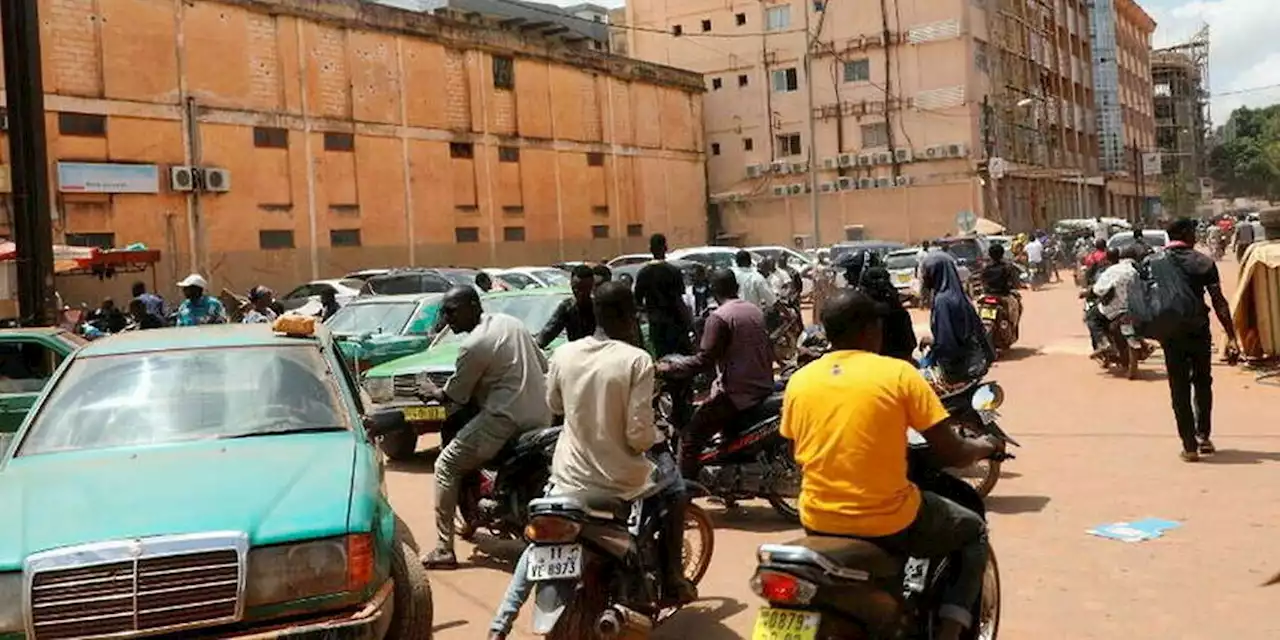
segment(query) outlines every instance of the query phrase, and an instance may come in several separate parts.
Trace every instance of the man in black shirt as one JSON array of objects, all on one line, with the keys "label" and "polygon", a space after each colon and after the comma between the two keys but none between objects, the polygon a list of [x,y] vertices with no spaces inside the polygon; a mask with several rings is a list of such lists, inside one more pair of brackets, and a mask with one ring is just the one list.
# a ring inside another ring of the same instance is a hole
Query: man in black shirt
[{"label": "man in black shirt", "polygon": [[653,260],[640,269],[636,277],[634,291],[637,304],[647,317],[653,356],[659,358],[673,354],[687,354],[691,351],[690,334],[692,325],[690,312],[683,300],[685,289],[684,277],[679,268],[665,261],[668,248],[665,236],[659,233],[651,236],[650,245]]},{"label": "man in black shirt", "polygon": [[568,341],[574,341],[593,334],[596,329],[596,323],[593,306],[592,293],[596,285],[595,275],[591,267],[581,264],[574,267],[571,273],[570,284],[573,295],[560,303],[547,323],[537,335],[537,342],[540,348],[546,349],[562,333],[566,333]]},{"label": "man in black shirt", "polygon": [[1165,252],[1168,258],[1179,270],[1200,304],[1196,316],[1179,333],[1160,341],[1164,353],[1173,409],[1183,449],[1182,460],[1189,462],[1199,461],[1201,455],[1212,455],[1216,449],[1211,441],[1212,381],[1211,363],[1212,345],[1209,310],[1202,301],[1207,294],[1228,338],[1226,352],[1229,357],[1239,351],[1229,306],[1221,290],[1220,276],[1213,258],[1195,250],[1197,224],[1189,218],[1179,218],[1166,229],[1171,241]]},{"label": "man in black shirt", "polygon": [[1139,263],[1154,251],[1152,249],[1145,240],[1144,234],[1141,229],[1134,229],[1133,231],[1135,256],[1134,260]]},{"label": "man in black shirt", "polygon": [[1021,274],[1017,267],[1004,259],[1004,249],[1003,245],[992,243],[988,250],[990,262],[980,273],[980,281],[982,285],[984,294],[999,297],[1003,304],[1013,326],[1017,328],[1022,310],[1020,297],[1018,291],[1021,287]]}]

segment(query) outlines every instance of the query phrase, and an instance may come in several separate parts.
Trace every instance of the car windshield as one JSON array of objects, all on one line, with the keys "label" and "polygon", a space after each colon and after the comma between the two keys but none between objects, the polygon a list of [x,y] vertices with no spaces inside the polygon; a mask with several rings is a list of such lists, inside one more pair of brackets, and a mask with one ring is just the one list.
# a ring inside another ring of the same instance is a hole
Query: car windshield
[{"label": "car windshield", "polygon": [[[1135,243],[1135,239],[1130,231],[1114,236],[1108,243],[1108,249],[1114,249],[1121,250]],[[1143,232],[1143,241],[1151,248],[1160,248],[1165,246],[1168,240],[1165,234],[1158,231],[1152,232]]]},{"label": "car windshield", "polygon": [[568,287],[570,283],[570,277],[564,272],[557,269],[541,269],[533,273],[549,287]]},{"label": "car windshield", "polygon": [[365,294],[397,295],[402,294],[431,293],[444,293],[452,286],[448,280],[430,273],[400,273],[374,277],[367,281],[361,290]]},{"label": "car windshield", "polygon": [[[531,333],[535,334],[543,329],[558,305],[569,295],[567,293],[560,295],[511,295],[488,298],[483,301],[483,306],[486,313],[500,313],[512,316],[520,320]],[[446,329],[437,339],[433,347],[462,341],[462,336],[455,333],[450,329]]]},{"label": "car windshield", "polygon": [[441,271],[440,275],[444,277],[452,286],[475,286],[476,272],[461,270],[451,270],[449,271]]},{"label": "car windshield", "polygon": [[979,260],[981,256],[980,250],[976,241],[958,241],[945,244],[944,249],[958,260],[962,262],[974,262]]},{"label": "car windshield", "polygon": [[365,281],[352,278],[347,278],[338,281],[338,284],[343,287],[354,290],[359,290],[363,285]]},{"label": "car windshield", "polygon": [[901,249],[903,245],[877,244],[868,242],[864,244],[840,245],[836,245],[831,248],[830,254],[830,258],[832,262],[841,256],[850,253],[865,251],[869,251],[878,255],[883,255],[890,251]]},{"label": "car windshield", "polygon": [[317,430],[349,429],[349,423],[321,352],[312,344],[293,346],[259,346],[131,353],[76,359],[63,374],[31,423],[16,455],[20,456],[79,450],[150,445]]},{"label": "car windshield", "polygon": [[530,276],[526,274],[518,272],[503,272],[495,276],[513,290],[522,290],[532,288],[537,288],[543,286]]},{"label": "car windshield", "polygon": [[913,252],[908,254],[892,254],[887,256],[885,260],[885,267],[890,270],[915,269],[918,264],[918,254]]},{"label": "car windshield", "polygon": [[349,304],[338,311],[325,323],[333,333],[345,335],[359,335],[369,333],[400,333],[408,322],[417,306],[413,301],[390,303],[365,303]]}]

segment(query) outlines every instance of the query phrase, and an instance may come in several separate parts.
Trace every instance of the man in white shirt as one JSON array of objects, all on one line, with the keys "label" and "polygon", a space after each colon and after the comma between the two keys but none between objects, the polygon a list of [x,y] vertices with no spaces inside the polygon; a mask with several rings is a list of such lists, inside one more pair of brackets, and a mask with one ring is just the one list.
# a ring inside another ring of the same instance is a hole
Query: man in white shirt
[{"label": "man in white shirt", "polygon": [[1116,262],[1101,273],[1093,286],[1092,291],[1099,299],[1099,303],[1089,318],[1091,331],[1098,339],[1098,354],[1110,347],[1108,332],[1110,323],[1128,311],[1127,304],[1130,287],[1138,277],[1134,259],[1139,250],[1130,245],[1119,253]]},{"label": "man in white shirt", "polygon": [[1033,280],[1037,285],[1047,281],[1047,274],[1044,269],[1044,246],[1043,242],[1037,234],[1025,245],[1024,250],[1028,260],[1028,266],[1033,276]]},{"label": "man in white shirt", "polygon": [[765,277],[753,266],[751,254],[745,250],[739,250],[735,256],[736,267],[732,270],[739,285],[739,294],[742,299],[752,303],[766,311],[773,308],[777,301],[777,297]]},{"label": "man in white shirt", "polygon": [[[552,410],[564,416],[565,422],[551,463],[551,494],[584,492],[630,500],[641,498],[654,487],[655,465],[645,453],[664,441],[654,422],[653,405],[655,366],[648,353],[634,346],[636,304],[629,288],[623,283],[604,283],[595,291],[593,304],[598,330],[594,335],[561,346],[552,357],[548,375],[547,401]],[[527,579],[527,558],[521,555],[505,597],[490,627],[490,640],[505,639],[531,586]],[[676,515],[664,530],[663,538],[669,541],[663,575],[684,601],[696,598],[696,590],[683,576],[681,551],[683,518]],[[664,450],[665,466],[674,474],[674,462]],[[682,508],[671,511],[682,516]]]}]

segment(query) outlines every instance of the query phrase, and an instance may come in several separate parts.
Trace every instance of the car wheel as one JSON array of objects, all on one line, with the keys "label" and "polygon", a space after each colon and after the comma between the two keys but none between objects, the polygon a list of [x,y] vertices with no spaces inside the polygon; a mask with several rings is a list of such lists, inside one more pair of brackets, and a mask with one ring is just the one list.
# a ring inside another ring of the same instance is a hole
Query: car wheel
[{"label": "car wheel", "polygon": [[403,461],[412,458],[416,452],[418,436],[413,428],[408,428],[383,435],[379,439],[379,447],[390,460],[397,461]]},{"label": "car wheel", "polygon": [[433,632],[433,605],[430,585],[426,574],[412,546],[403,538],[398,529],[391,559],[391,577],[394,582],[392,618],[386,636],[386,640],[430,640]]}]

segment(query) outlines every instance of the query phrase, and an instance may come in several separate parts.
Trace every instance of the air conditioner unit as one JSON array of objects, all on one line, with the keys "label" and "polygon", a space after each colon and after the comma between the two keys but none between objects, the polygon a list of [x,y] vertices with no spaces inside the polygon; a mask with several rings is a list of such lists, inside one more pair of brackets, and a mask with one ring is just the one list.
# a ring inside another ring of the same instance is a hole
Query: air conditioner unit
[{"label": "air conditioner unit", "polygon": [[837,180],[837,188],[840,190],[853,190],[857,188],[857,182],[855,179],[848,177],[842,177]]},{"label": "air conditioner unit", "polygon": [[875,179],[877,189],[878,188],[887,188],[893,186],[893,178],[887,177],[881,177]]},{"label": "air conditioner unit", "polygon": [[838,157],[827,157],[829,158],[824,158],[822,163],[824,170],[834,170],[838,168]]},{"label": "air conditioner unit", "polygon": [[859,178],[858,181],[858,189],[867,189],[876,188],[876,180],[872,178]]},{"label": "air conditioner unit", "polygon": [[856,165],[856,155],[847,153],[838,155],[838,163],[841,168],[848,168]]},{"label": "air conditioner unit", "polygon": [[899,148],[894,151],[895,158],[897,162],[902,163],[913,162],[913,151],[909,148]]},{"label": "air conditioner unit", "polygon": [[804,193],[804,185],[799,183],[787,185],[787,191],[789,195],[799,195]]},{"label": "air conditioner unit", "polygon": [[766,167],[759,164],[751,164],[746,166],[746,174],[748,178],[757,178],[763,175],[765,172]]},{"label": "air conditioner unit", "polygon": [[832,182],[824,182],[819,184],[819,193],[830,193],[836,190],[836,185]]},{"label": "air conditioner unit", "polygon": [[784,185],[774,185],[772,191],[774,196],[785,196],[787,193],[787,187]]},{"label": "air conditioner unit", "polygon": [[195,181],[196,177],[192,167],[188,166],[170,166],[170,189],[174,191],[185,192],[193,191],[196,187]]},{"label": "air conditioner unit", "polygon": [[802,162],[795,162],[790,165],[791,169],[791,173],[796,174],[806,173],[809,169],[808,162],[800,161]]},{"label": "air conditioner unit", "polygon": [[884,39],[883,34],[874,34],[876,35],[866,36],[866,42],[867,46],[884,46]]},{"label": "air conditioner unit", "polygon": [[790,173],[790,163],[783,161],[775,161],[770,164],[770,172],[776,174],[786,174]]},{"label": "air conditioner unit", "polygon": [[914,182],[914,178],[910,176],[900,175],[895,180],[895,185],[900,187],[905,186],[911,186]]},{"label": "air conditioner unit", "polygon": [[893,154],[887,151],[882,152],[875,153],[875,164],[882,165],[888,165],[893,163],[894,158]]},{"label": "air conditioner unit", "polygon": [[229,170],[218,168],[201,168],[201,187],[204,191],[211,192],[226,192],[230,190],[231,186],[231,174]]},{"label": "air conditioner unit", "polygon": [[858,155],[857,165],[860,167],[867,167],[872,166],[873,162],[873,154],[868,154],[864,153]]},{"label": "air conditioner unit", "polygon": [[953,158],[963,158],[968,157],[968,150],[966,145],[962,144],[952,144],[947,146],[947,156]]},{"label": "air conditioner unit", "polygon": [[932,146],[925,149],[925,157],[928,159],[940,159],[946,157],[946,150],[945,146]]}]

